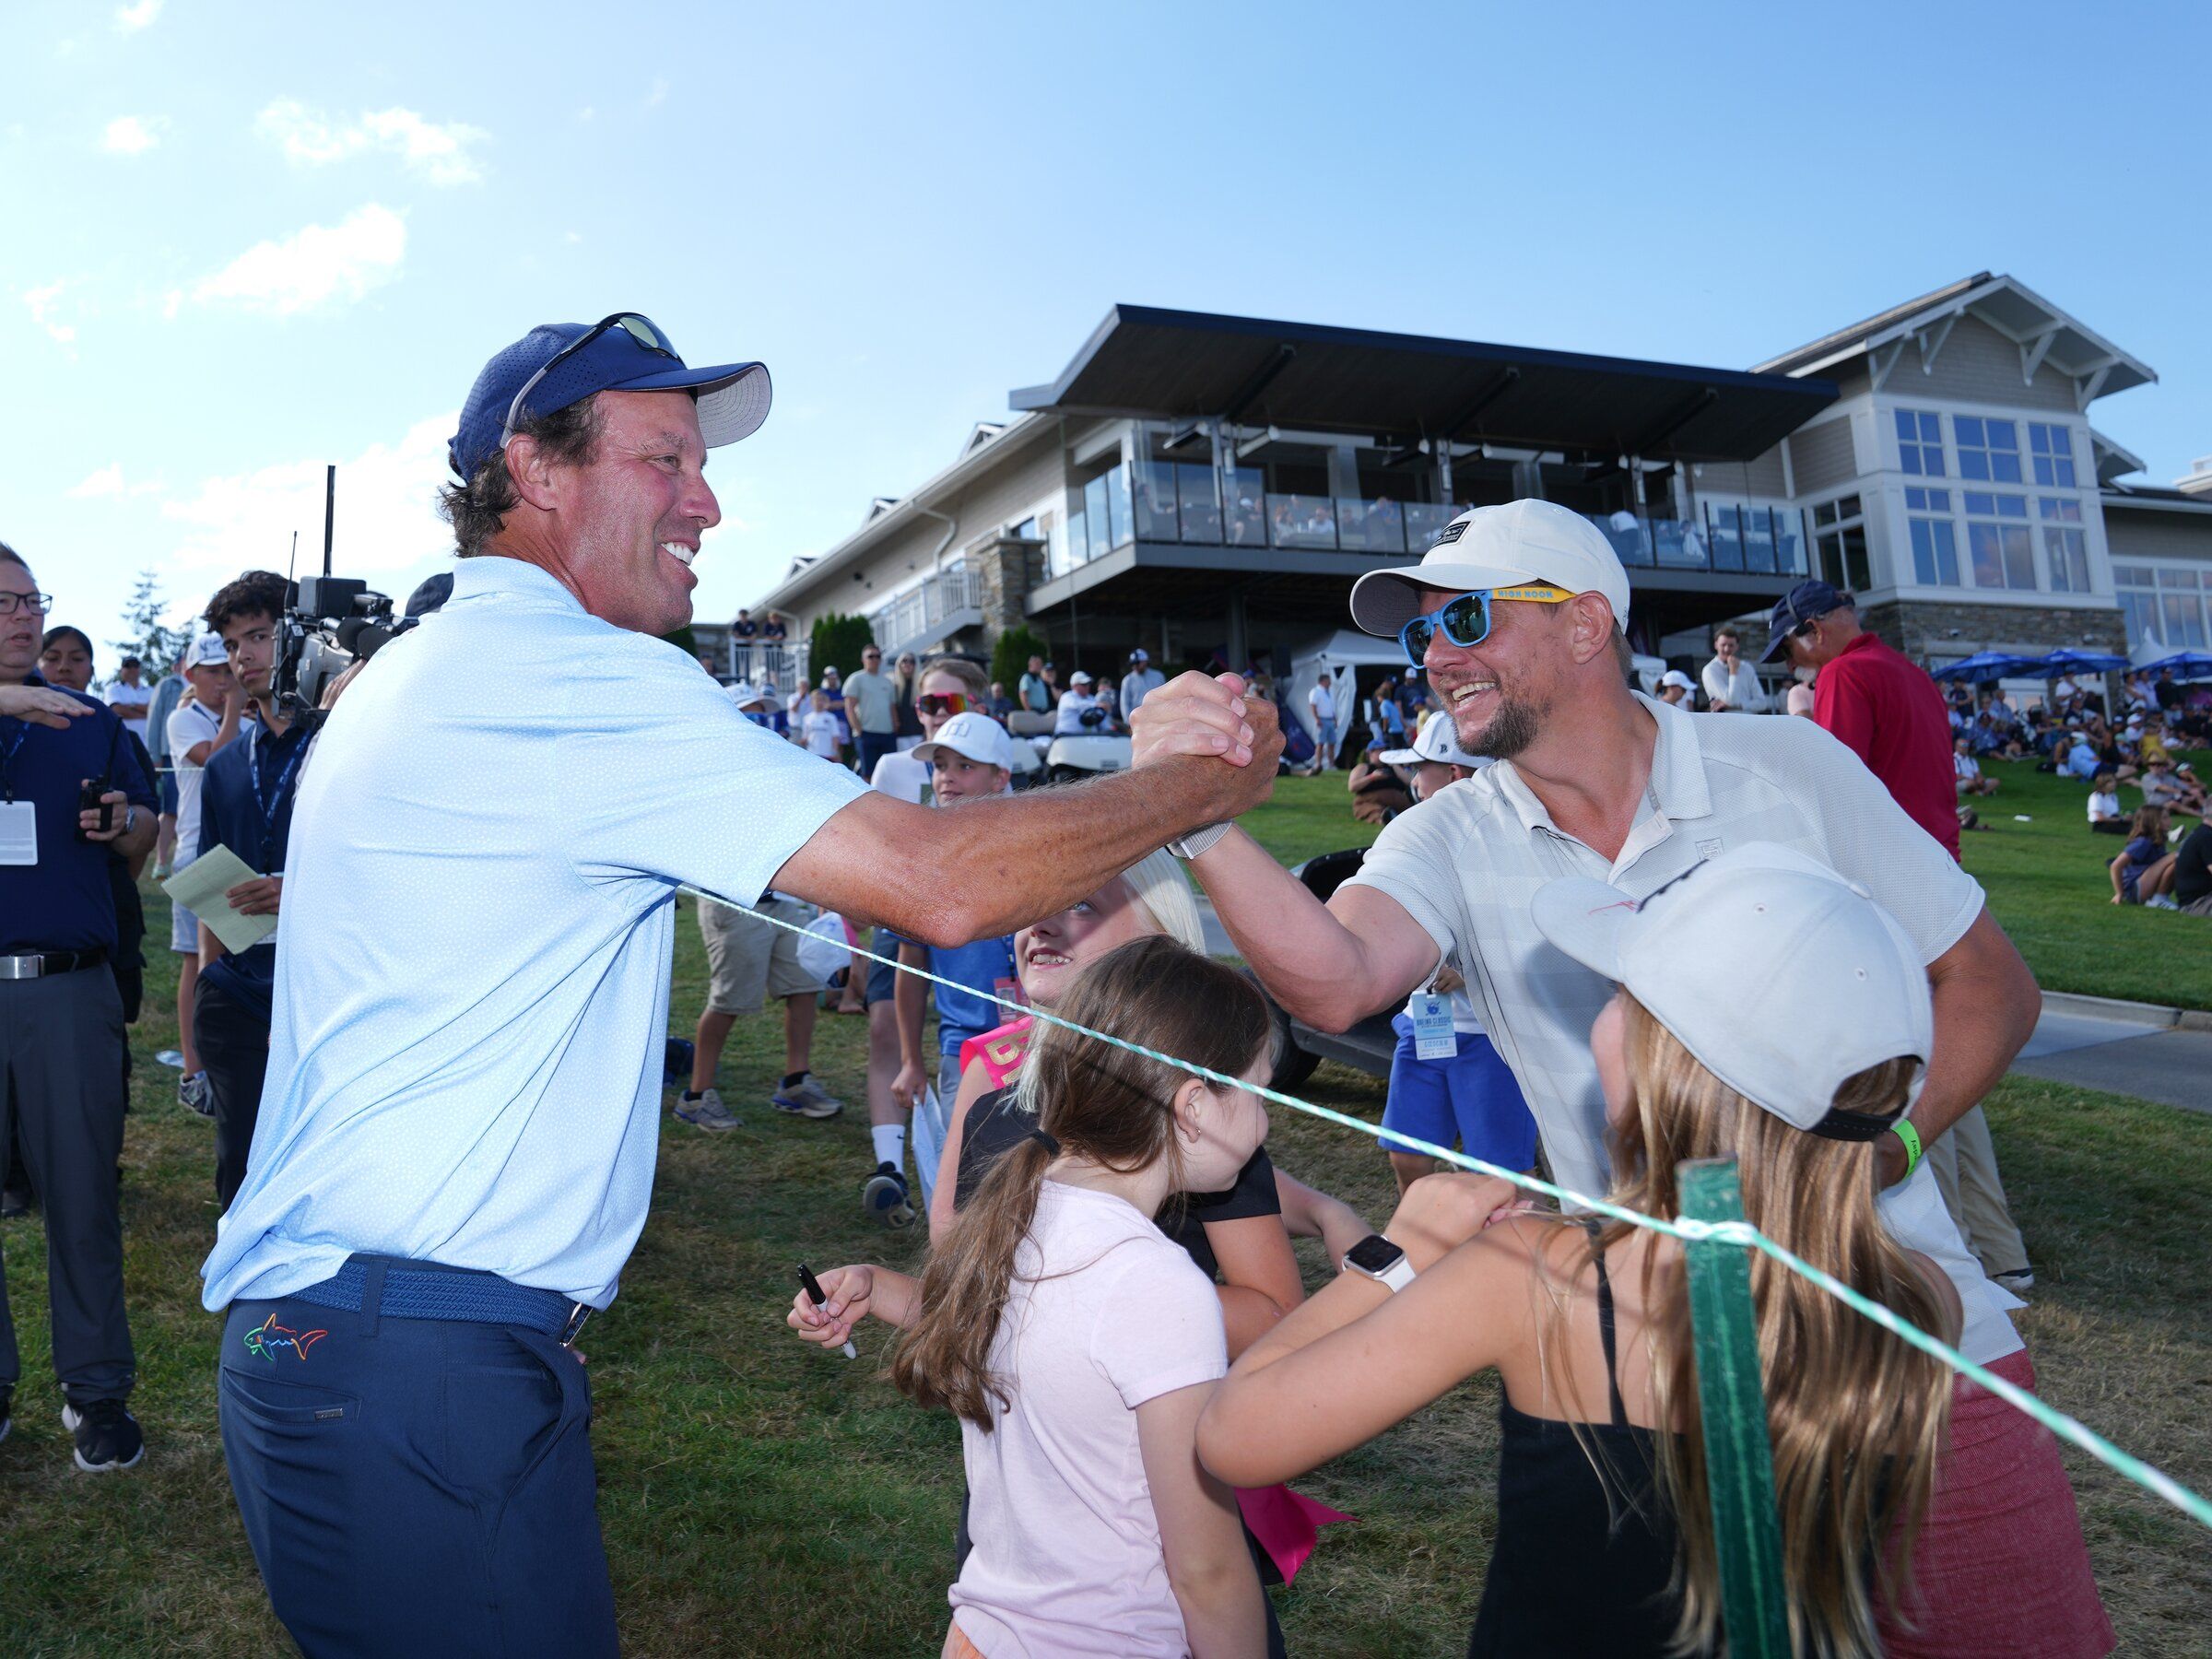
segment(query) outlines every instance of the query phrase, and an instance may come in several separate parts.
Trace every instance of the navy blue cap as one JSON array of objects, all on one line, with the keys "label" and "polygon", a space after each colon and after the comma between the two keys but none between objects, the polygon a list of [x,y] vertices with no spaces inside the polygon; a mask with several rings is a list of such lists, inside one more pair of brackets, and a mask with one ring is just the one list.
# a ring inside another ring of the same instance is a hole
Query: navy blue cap
[{"label": "navy blue cap", "polygon": [[[602,391],[693,391],[702,435],[708,449],[732,443],[752,434],[767,418],[771,399],[771,379],[765,366],[756,361],[690,369],[678,359],[653,351],[622,326],[609,327],[532,387],[520,417],[542,418]],[[511,406],[523,387],[562,350],[592,331],[590,324],[542,324],[493,357],[478,375],[462,409],[458,430],[449,443],[449,465],[465,482],[501,448],[501,436]]]},{"label": "navy blue cap", "polygon": [[1770,640],[1759,661],[1771,664],[1783,658],[1789,635],[1806,621],[1851,604],[1851,598],[1824,580],[1811,579],[1799,582],[1773,605],[1770,618]]}]

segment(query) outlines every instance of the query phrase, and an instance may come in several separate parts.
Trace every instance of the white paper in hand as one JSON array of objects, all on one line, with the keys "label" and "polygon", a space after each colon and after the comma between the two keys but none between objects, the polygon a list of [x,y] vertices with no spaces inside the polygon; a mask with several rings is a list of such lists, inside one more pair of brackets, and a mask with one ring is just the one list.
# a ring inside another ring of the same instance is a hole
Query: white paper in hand
[{"label": "white paper in hand", "polygon": [[276,914],[241,915],[225,896],[229,888],[259,876],[226,846],[219,843],[161,884],[162,890],[176,903],[187,909],[206,924],[229,953],[238,954],[263,941],[277,929]]}]

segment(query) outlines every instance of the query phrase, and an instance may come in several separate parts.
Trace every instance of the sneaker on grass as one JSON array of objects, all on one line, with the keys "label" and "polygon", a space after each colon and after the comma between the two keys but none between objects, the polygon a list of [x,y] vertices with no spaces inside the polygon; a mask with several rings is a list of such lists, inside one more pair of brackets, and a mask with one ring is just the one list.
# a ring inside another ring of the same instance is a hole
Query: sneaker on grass
[{"label": "sneaker on grass", "polygon": [[864,1185],[864,1210],[886,1225],[894,1228],[904,1228],[912,1222],[915,1215],[909,1201],[909,1189],[903,1174],[888,1161],[879,1164],[877,1171]]},{"label": "sneaker on grass", "polygon": [[143,1431],[122,1400],[107,1399],[89,1403],[81,1411],[73,1405],[65,1405],[62,1416],[64,1426],[75,1437],[74,1460],[78,1469],[94,1474],[135,1467],[144,1456]]},{"label": "sneaker on grass", "polygon": [[771,1103],[777,1111],[811,1119],[825,1119],[836,1116],[844,1109],[842,1100],[829,1094],[809,1074],[797,1085],[779,1088],[771,1099]]},{"label": "sneaker on grass", "polygon": [[695,1097],[688,1091],[680,1093],[674,1110],[678,1118],[704,1130],[721,1132],[741,1127],[741,1120],[725,1107],[716,1089],[710,1088]]},{"label": "sneaker on grass", "polygon": [[205,1118],[212,1118],[214,1108],[211,1092],[204,1070],[181,1077],[178,1088],[179,1102],[188,1110]]}]

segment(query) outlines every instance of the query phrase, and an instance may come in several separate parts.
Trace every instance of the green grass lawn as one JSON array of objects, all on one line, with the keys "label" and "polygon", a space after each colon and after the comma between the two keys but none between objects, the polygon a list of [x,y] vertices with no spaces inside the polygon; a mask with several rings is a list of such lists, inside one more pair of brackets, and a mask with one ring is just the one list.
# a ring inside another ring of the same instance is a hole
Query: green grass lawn
[{"label": "green grass lawn", "polygon": [[[886,1234],[860,1216],[857,1189],[870,1164],[864,1109],[819,1124],[778,1117],[764,1105],[780,1061],[780,1034],[767,1018],[740,1022],[721,1081],[745,1128],[712,1138],[667,1118],[653,1211],[616,1305],[588,1330],[605,1525],[627,1652],[639,1655],[935,1655],[943,1632],[961,1465],[953,1419],[912,1406],[878,1378],[884,1334],[865,1332],[857,1365],[802,1345],[782,1328],[794,1262],[917,1264],[920,1234]],[[164,952],[133,1041],[138,1070],[125,1153],[126,1272],[142,1376],[134,1405],[148,1433],[148,1461],[133,1474],[88,1478],[73,1471],[51,1383],[42,1227],[36,1218],[0,1225],[25,1368],[14,1435],[0,1447],[0,1655],[218,1653],[256,1659],[288,1649],[262,1594],[224,1477],[212,1385],[218,1324],[198,1306],[196,1270],[214,1232],[210,1127],[174,1104],[174,1076],[151,1058],[174,1040]],[[2034,1253],[2040,1287],[2023,1321],[2049,1397],[2199,1489],[2212,1489],[2212,1440],[2205,1430],[2212,1334],[2203,1242],[2212,1227],[2212,1119],[2037,1081],[2014,1078],[1990,1102],[2015,1208]],[[1331,1530],[1292,1591],[1275,1593],[1294,1654],[1440,1654],[1463,1652],[1492,1536],[1496,1391],[1487,1383],[1464,1387],[1401,1430],[1299,1485],[1360,1520]],[[2202,1529],[2083,1458],[2069,1454],[2096,1567],[2127,1653],[2202,1654],[2212,1620],[2212,1555]],[[1283,1166],[1384,1218],[1392,1189],[1379,1151],[1344,1130],[1277,1111],[1272,1146]],[[863,1100],[861,1022],[826,1018],[816,1057],[829,1085],[852,1103]],[[699,1006],[705,971],[689,906],[679,921],[673,1016],[680,1030]],[[1372,1120],[1382,1103],[1372,1079],[1324,1065],[1311,1097]],[[1347,840],[1294,788],[1281,808],[1283,836],[1314,852]],[[1311,1246],[1300,1246],[1310,1284],[1328,1272]]]},{"label": "green grass lawn", "polygon": [[[1973,802],[1987,830],[1962,836],[1963,865],[1984,887],[1993,913],[2008,933],[2044,989],[2212,1010],[2212,930],[2197,918],[2112,904],[2106,865],[2122,848],[2119,839],[2088,832],[2086,815],[2087,786],[2018,764],[1986,762],[1983,770],[2003,786],[1996,795]],[[1319,778],[1283,778],[1270,805],[1244,821],[1281,860],[1293,864],[1324,852],[1371,843],[1376,830],[1351,818],[1343,772]],[[2140,805],[2139,792],[2126,785],[2120,792],[2124,812]],[[2200,775],[2212,777],[2212,753],[2191,756]]]}]

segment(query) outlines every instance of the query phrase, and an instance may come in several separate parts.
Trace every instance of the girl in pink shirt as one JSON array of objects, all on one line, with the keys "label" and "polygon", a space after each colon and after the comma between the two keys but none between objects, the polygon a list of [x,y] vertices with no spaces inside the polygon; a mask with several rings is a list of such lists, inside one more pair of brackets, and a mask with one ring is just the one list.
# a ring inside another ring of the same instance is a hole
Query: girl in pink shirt
[{"label": "girl in pink shirt", "polygon": [[[1151,1219],[1171,1194],[1225,1189],[1266,1137],[1266,1112],[1249,1089],[1211,1085],[1176,1068],[1052,1026],[1035,1037],[1022,1077],[1038,1106],[1038,1130],[998,1161],[935,1252],[923,1278],[857,1265],[822,1274],[823,1307],[798,1297],[788,1321],[805,1337],[836,1347],[868,1312],[903,1329],[891,1378],[919,1403],[948,1406],[961,1418],[973,1547],[949,1594],[955,1615],[944,1652],[952,1656],[1258,1654],[1265,1644],[1262,1595],[1230,1489],[1200,1469],[1193,1449],[1196,1417],[1228,1366],[1220,1302],[1211,1283]],[[1242,976],[1156,935],[1118,947],[1087,971],[1064,1006],[1069,1020],[1249,1080],[1266,1075],[1270,1029],[1265,1002]]]}]

